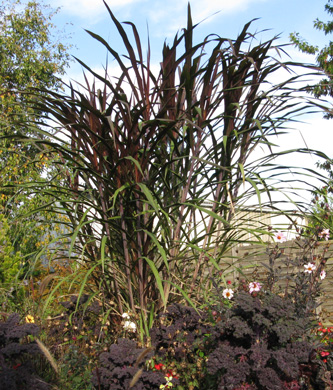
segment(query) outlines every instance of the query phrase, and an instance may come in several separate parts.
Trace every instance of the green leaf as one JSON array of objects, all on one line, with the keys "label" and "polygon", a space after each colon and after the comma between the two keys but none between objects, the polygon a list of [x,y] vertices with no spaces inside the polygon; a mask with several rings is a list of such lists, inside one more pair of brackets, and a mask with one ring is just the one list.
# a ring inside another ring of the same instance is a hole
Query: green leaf
[{"label": "green leaf", "polygon": [[161,296],[163,302],[164,308],[165,309],[167,304],[166,300],[162,283],[162,281],[153,261],[146,257],[143,257],[144,259],[148,264],[150,268],[154,275],[157,286]]},{"label": "green leaf", "polygon": [[153,233],[148,231],[149,230],[144,229],[143,231],[151,238],[158,249],[158,250],[161,255],[167,270],[169,273],[169,268],[168,259],[166,253],[164,249],[159,242],[157,238]]}]

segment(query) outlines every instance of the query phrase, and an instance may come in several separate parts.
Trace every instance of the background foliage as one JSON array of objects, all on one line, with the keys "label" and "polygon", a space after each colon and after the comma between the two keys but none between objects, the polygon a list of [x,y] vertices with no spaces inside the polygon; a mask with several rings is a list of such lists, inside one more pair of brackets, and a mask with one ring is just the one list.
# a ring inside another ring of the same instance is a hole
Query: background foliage
[{"label": "background foliage", "polygon": [[[296,46],[300,50],[305,53],[313,54],[317,54],[316,60],[319,68],[325,71],[325,78],[321,80],[318,84],[309,88],[316,97],[327,96],[333,97],[332,81],[333,67],[333,42],[330,40],[327,45],[321,48],[313,45],[306,40],[300,37],[299,33],[292,33],[290,36],[291,40]],[[331,20],[324,22],[317,18],[314,22],[314,28],[324,33],[324,35],[328,35],[332,33],[333,29],[333,21]],[[325,9],[329,16],[333,16],[333,11],[332,0],[328,0],[325,6]],[[332,113],[328,110],[325,115],[328,118],[332,118]]]},{"label": "background foliage", "polygon": [[54,227],[50,214],[41,211],[33,216],[29,213],[50,202],[50,198],[41,193],[36,186],[32,191],[30,187],[32,182],[44,186],[52,174],[52,166],[49,161],[48,153],[33,142],[21,142],[12,138],[20,134],[29,135],[37,134],[31,125],[32,121],[38,122],[41,118],[41,112],[33,107],[26,97],[25,92],[33,87],[42,87],[48,90],[58,90],[61,86],[59,76],[64,74],[69,58],[66,45],[60,33],[55,39],[55,28],[51,21],[57,11],[53,11],[35,1],[24,3],[20,1],[2,1],[0,8],[0,108],[0,167],[1,171],[0,186],[1,191],[0,206],[0,211],[8,221],[8,239],[13,248],[13,253],[21,252],[22,262],[30,262],[34,259],[39,246],[49,241]]}]

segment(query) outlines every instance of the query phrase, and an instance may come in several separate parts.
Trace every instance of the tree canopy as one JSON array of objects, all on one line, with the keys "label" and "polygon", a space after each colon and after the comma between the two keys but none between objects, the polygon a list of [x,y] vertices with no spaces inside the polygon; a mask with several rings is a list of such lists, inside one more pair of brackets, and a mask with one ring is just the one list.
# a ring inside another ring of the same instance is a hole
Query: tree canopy
[{"label": "tree canopy", "polygon": [[[310,43],[301,37],[299,33],[292,33],[290,36],[291,40],[301,52],[317,55],[316,59],[318,67],[322,69],[325,73],[326,77],[323,78],[318,84],[311,88],[311,92],[317,97],[325,96],[329,96],[333,97],[333,43],[331,40],[321,48]],[[322,32],[326,35],[333,33],[333,19],[326,22],[321,21],[317,18],[314,22],[314,28]],[[333,0],[329,0],[325,6],[326,12],[331,16],[333,16]],[[327,117],[333,117],[332,112],[327,114]]]},{"label": "tree canopy", "polygon": [[0,11],[0,79],[1,111],[2,120],[11,121],[15,120],[13,113],[13,103],[18,101],[20,105],[15,105],[15,113],[19,114],[32,115],[31,108],[26,105],[21,92],[32,87],[43,87],[47,89],[58,89],[60,85],[59,76],[64,74],[69,58],[66,45],[54,39],[54,27],[51,20],[57,11],[53,11],[32,0],[24,5],[19,1],[13,2],[6,0],[1,2]]},{"label": "tree canopy", "polygon": [[[27,98],[29,90],[36,94],[36,88],[43,88],[44,92],[60,90],[61,84],[59,76],[63,75],[69,62],[68,45],[60,42],[61,34],[57,34],[51,18],[58,12],[35,1],[28,2],[3,0],[0,6],[0,167],[1,171],[0,186],[0,211],[8,220],[10,228],[8,233],[14,242],[19,242],[22,253],[32,251],[45,233],[41,228],[41,223],[36,221],[36,217],[23,218],[18,222],[18,217],[46,202],[46,198],[36,193],[32,194],[29,188],[29,183],[38,181],[43,182],[50,171],[50,158],[35,143],[18,138],[20,134],[26,136],[34,133],[31,123],[41,123],[41,112],[31,106],[32,94]],[[15,186],[22,185],[20,189]]]}]

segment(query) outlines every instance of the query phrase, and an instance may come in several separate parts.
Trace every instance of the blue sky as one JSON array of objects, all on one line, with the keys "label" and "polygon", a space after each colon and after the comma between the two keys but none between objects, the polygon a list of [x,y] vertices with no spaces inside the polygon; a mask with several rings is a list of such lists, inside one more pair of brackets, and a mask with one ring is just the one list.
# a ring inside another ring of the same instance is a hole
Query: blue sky
[{"label": "blue sky", "polygon": [[[211,33],[216,33],[221,36],[234,39],[241,30],[245,23],[255,18],[261,18],[253,23],[252,32],[266,29],[271,29],[265,35],[266,39],[281,33],[280,43],[286,43],[290,32],[298,31],[303,36],[320,45],[325,40],[322,34],[313,30],[313,20],[317,17],[326,20],[328,16],[324,11],[325,0],[207,0],[203,1],[191,0],[192,15],[194,23],[203,22],[197,27],[196,35],[198,40]],[[115,48],[121,50],[120,41],[112,24],[102,0],[50,0],[53,7],[61,6],[61,10],[55,20],[59,26],[72,22],[72,26],[66,26],[67,31],[72,32],[71,42],[75,45],[71,52],[93,67],[105,64],[105,50],[83,30],[88,29],[102,36]],[[164,39],[171,41],[177,31],[186,25],[187,0],[106,0],[108,4],[119,21],[130,21],[136,24],[137,28],[144,38],[142,43],[146,43],[148,25],[153,57],[157,62],[160,56]],[[72,65],[72,70],[77,69],[76,65]],[[292,54],[297,54],[295,50],[291,50]]]},{"label": "blue sky", "polygon": [[[312,43],[322,46],[330,39],[313,28],[313,22],[317,17],[322,20],[327,20],[328,16],[324,10],[325,0],[191,0],[193,23],[203,22],[197,27],[194,37],[198,41],[212,32],[227,38],[235,38],[242,29],[245,23],[256,18],[260,18],[253,22],[251,31],[255,32],[265,29],[270,29],[258,37],[263,40],[280,34],[279,43],[289,43],[289,33],[297,31]],[[73,24],[66,27],[67,31],[73,34],[69,42],[74,45],[70,52],[95,70],[102,70],[102,66],[106,64],[106,51],[101,44],[88,35],[83,29],[91,30],[106,39],[113,48],[121,53],[125,52],[121,44],[121,40],[114,27],[102,0],[48,0],[53,7],[61,6],[61,10],[54,21],[60,29],[65,23]],[[147,27],[148,25],[153,61],[157,66],[161,57],[164,40],[171,42],[176,32],[186,25],[187,11],[187,0],[107,0],[108,4],[119,21],[130,21],[137,25],[144,47],[147,41]],[[332,157],[331,146],[333,144],[332,121],[322,120],[323,115],[319,114],[306,118],[306,122],[289,135],[277,141],[283,149],[305,147],[304,140],[310,148],[320,150]],[[314,62],[314,57],[303,54],[291,46],[288,50],[293,60],[303,62]],[[75,80],[82,80],[82,70],[80,65],[73,63],[68,71],[68,76]],[[305,162],[298,159],[288,161],[292,165],[304,165],[314,168],[317,157],[312,158],[307,157]]]}]

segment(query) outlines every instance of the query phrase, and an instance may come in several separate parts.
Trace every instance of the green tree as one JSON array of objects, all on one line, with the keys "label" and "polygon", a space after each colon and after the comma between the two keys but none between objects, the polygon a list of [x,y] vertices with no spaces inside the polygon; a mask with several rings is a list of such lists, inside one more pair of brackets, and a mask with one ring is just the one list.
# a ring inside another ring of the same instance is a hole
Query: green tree
[{"label": "green tree", "polygon": [[[55,39],[55,26],[51,23],[52,18],[57,12],[34,1],[27,2],[3,0],[0,6],[0,167],[1,171],[0,186],[0,212],[6,216],[10,228],[8,234],[16,251],[20,251],[24,255],[35,251],[41,235],[47,234],[43,222],[47,221],[48,214],[33,216],[20,218],[31,210],[50,201],[50,197],[39,195],[36,189],[32,193],[29,189],[29,182],[40,182],[41,186],[51,173],[51,156],[44,147],[40,148],[36,142],[25,142],[24,137],[33,134],[31,123],[39,123],[38,128],[42,127],[41,111],[37,110],[31,105],[32,94],[27,102],[27,92],[42,88],[46,91],[54,91],[59,90],[61,83],[59,76],[64,74],[69,61],[68,46],[59,41],[59,35]],[[18,183],[22,187],[17,190]]]},{"label": "green tree", "polygon": [[[291,40],[301,52],[312,54],[316,54],[316,59],[318,67],[324,71],[325,77],[316,85],[310,88],[311,92],[317,97],[326,96],[333,96],[333,42],[330,40],[327,45],[321,48],[313,45],[301,37],[299,33],[293,33],[289,35]],[[314,22],[314,28],[322,32],[326,35],[333,33],[333,19],[325,23],[317,18]],[[333,0],[329,0],[325,7],[326,12],[331,16],[333,16]],[[333,116],[332,112],[330,112],[325,116],[329,118]]]},{"label": "green tree", "polygon": [[18,252],[14,253],[14,248],[12,247],[8,233],[10,229],[8,223],[3,215],[0,215],[0,279],[1,283],[9,284],[12,280],[19,273],[20,267],[20,253]]},{"label": "green tree", "polygon": [[[316,190],[313,194],[312,200],[312,204],[313,204],[310,217],[308,222],[310,227],[315,229],[317,234],[318,234],[319,238],[326,239],[331,238],[333,231],[333,216],[332,212],[333,204],[333,160],[328,158],[327,157],[326,161],[317,163],[317,167],[325,172],[328,178],[326,185],[322,186]],[[330,233],[330,236],[323,235],[322,232],[325,231],[327,232],[327,228]]]},{"label": "green tree", "polygon": [[[0,87],[2,115],[8,123],[9,127],[11,121],[14,125],[18,115],[29,116],[38,114],[31,106],[27,104],[21,92],[32,87],[43,87],[47,89],[58,89],[60,85],[59,75],[63,75],[69,59],[67,48],[63,43],[54,40],[54,26],[50,21],[57,11],[51,11],[47,8],[34,1],[23,4],[19,0],[14,3],[7,0],[1,2],[0,12]],[[19,103],[19,107],[15,104],[15,116],[12,111],[13,103]]]},{"label": "green tree", "polygon": [[[320,82],[308,89],[317,97],[324,97],[328,96],[333,97],[333,43],[331,40],[321,48],[313,45],[301,37],[299,33],[292,33],[290,36],[291,40],[299,50],[305,53],[316,55],[316,60],[318,67],[324,71],[325,76]],[[316,228],[320,234],[321,229],[329,228],[332,232],[333,222],[333,216],[331,215],[332,203],[333,171],[332,170],[332,160],[328,159],[326,161],[317,163],[318,168],[324,169],[328,176],[328,183],[317,190],[314,194],[312,201],[314,205],[312,209],[312,216],[309,221],[309,225]],[[317,18],[314,22],[314,28],[323,32],[326,36],[333,33],[333,20],[323,22]],[[333,0],[328,0],[325,9],[329,16],[333,16]],[[328,119],[333,117],[333,110],[326,111],[325,117]]]}]

